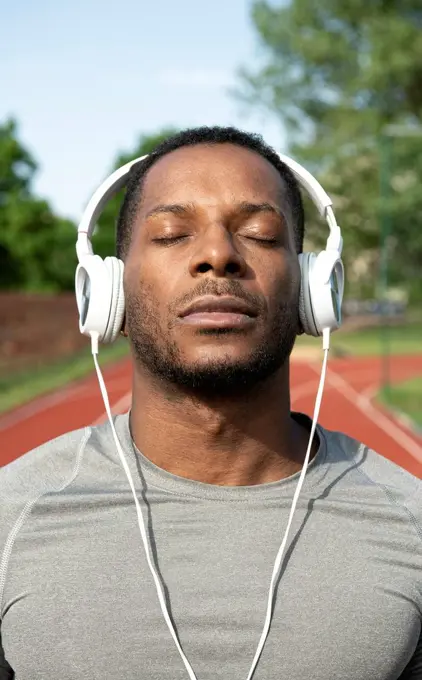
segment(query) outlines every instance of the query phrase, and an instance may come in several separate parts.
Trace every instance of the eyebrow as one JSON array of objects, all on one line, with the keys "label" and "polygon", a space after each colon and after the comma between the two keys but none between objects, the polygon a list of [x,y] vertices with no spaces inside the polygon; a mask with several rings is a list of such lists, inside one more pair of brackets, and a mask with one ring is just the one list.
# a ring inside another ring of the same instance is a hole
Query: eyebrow
[{"label": "eyebrow", "polygon": [[242,202],[236,206],[238,212],[240,212],[246,215],[252,215],[258,213],[265,212],[269,212],[274,214],[284,219],[285,217],[284,212],[278,207],[274,205],[267,202],[258,203]]},{"label": "eyebrow", "polygon": [[[281,209],[267,202],[258,203],[242,202],[233,206],[233,213],[240,213],[248,216],[263,212],[270,212],[285,220],[285,214]],[[191,203],[187,204],[162,204],[158,205],[152,209],[146,214],[145,219],[161,214],[170,213],[179,216],[186,216],[195,212],[195,205]]]},{"label": "eyebrow", "polygon": [[152,209],[146,214],[145,219],[160,214],[169,213],[181,216],[193,213],[196,207],[192,204],[162,204],[158,205]]}]

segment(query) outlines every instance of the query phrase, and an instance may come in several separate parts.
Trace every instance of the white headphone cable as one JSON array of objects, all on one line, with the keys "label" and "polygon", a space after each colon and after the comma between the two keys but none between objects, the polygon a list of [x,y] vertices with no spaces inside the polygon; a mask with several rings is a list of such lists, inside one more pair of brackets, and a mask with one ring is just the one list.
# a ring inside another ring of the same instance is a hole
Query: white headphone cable
[{"label": "white headphone cable", "polygon": [[[132,477],[115,429],[112,416],[106,387],[101,370],[98,363],[98,343],[99,337],[98,333],[91,333],[91,349],[101,392],[106,412],[112,431],[117,450],[134,498],[140,531],[149,568],[154,580],[161,609],[163,616],[191,680],[198,680],[189,662],[182,649],[168,611],[162,587],[157,573],[152,562],[143,516],[134,486]],[[328,357],[330,334],[330,329],[323,329],[323,347],[324,355],[319,385],[315,405],[310,436],[305,458],[293,500],[285,534],[276,557],[270,584],[265,623],[247,680],[251,680],[263,649],[270,627],[272,616],[275,587],[294,514],[306,473],[320,409],[325,379]]]},{"label": "white headphone cable", "polygon": [[265,643],[270,628],[273,610],[275,587],[280,570],[283,556],[298,500],[304,481],[308,465],[321,404],[325,380],[329,349],[330,329],[324,329],[323,334],[323,347],[324,355],[319,384],[315,404],[310,435],[307,450],[299,479],[293,499],[286,530],[275,561],[271,579],[264,627],[260,639],[247,680],[251,680]]},{"label": "white headphone cable", "polygon": [[91,338],[92,352],[100,388],[106,411],[111,427],[116,446],[134,498],[138,518],[138,522],[149,568],[154,580],[162,613],[178,650],[189,674],[190,680],[197,680],[193,670],[189,662],[182,649],[168,612],[163,591],[158,576],[152,563],[143,516],[136,493],[129,467],[127,463],[114,426],[107,391],[100,367],[98,363],[98,334],[92,334]]}]

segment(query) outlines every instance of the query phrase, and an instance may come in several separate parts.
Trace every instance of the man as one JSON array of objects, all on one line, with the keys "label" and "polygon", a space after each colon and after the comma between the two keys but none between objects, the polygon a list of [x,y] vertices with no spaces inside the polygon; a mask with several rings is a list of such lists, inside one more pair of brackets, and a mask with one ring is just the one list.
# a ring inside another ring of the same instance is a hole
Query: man
[{"label": "man", "polygon": [[[229,128],[200,129],[183,132],[165,143],[132,172],[118,222],[116,250],[125,263],[126,333],[133,356],[133,401],[130,413],[115,419],[117,433],[129,462],[144,514],[152,555],[180,644],[198,680],[247,678],[264,623],[270,578],[309,439],[311,419],[289,409],[289,356],[298,332],[299,255],[303,239],[303,209],[298,188],[291,173],[259,138]],[[0,588],[4,660],[0,680],[74,679],[177,680],[189,677],[164,620],[141,541],[131,492],[119,461],[109,424],[66,434],[1,469],[1,547]],[[319,427],[277,587],[271,629],[254,675],[255,680],[373,680],[422,679],[422,531],[421,482],[349,437]]]}]

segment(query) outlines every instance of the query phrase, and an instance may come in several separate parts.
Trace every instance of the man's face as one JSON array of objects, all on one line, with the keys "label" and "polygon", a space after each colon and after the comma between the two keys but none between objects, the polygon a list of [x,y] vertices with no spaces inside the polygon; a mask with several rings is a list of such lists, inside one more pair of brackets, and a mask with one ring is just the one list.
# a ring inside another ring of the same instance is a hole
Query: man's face
[{"label": "man's face", "polygon": [[147,173],[142,191],[142,197],[125,266],[125,288],[127,328],[136,361],[156,376],[186,389],[205,392],[233,393],[250,388],[274,374],[287,360],[293,346],[297,330],[300,271],[294,245],[292,219],[283,181],[274,167],[256,152],[230,144],[200,145],[178,149],[158,160]]}]

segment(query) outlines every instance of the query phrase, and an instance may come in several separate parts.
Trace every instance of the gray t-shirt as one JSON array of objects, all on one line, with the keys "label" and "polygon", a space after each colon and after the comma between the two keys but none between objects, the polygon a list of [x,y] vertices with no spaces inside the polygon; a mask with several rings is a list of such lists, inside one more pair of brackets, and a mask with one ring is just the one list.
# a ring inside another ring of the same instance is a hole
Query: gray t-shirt
[{"label": "gray t-shirt", "polygon": [[[163,618],[138,527],[135,505],[108,424],[62,435],[0,469],[0,588],[2,655],[0,679],[37,680],[88,678],[92,680],[186,680],[188,675]],[[320,448],[309,468],[294,518],[277,593],[272,626],[253,680],[422,680],[422,482],[349,437],[318,427]],[[275,483],[246,487],[223,487],[183,479],[158,468],[133,447],[127,415],[116,417],[116,426],[138,490],[150,541],[180,642],[199,680],[246,680],[262,630],[273,563],[283,536],[299,474]]]}]

